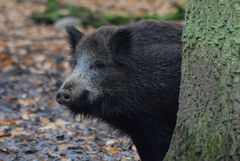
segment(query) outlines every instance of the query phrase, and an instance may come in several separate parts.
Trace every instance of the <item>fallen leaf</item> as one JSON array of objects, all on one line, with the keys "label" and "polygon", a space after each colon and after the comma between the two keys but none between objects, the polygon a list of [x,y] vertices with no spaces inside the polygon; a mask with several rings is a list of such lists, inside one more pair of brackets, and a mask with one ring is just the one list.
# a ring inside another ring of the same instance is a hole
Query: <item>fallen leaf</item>
[{"label": "fallen leaf", "polygon": [[0,137],[4,137],[9,136],[11,135],[7,129],[8,129],[8,126],[3,126],[1,127],[0,128]]},{"label": "fallen leaf", "polygon": [[20,138],[21,141],[27,141],[29,137],[30,136],[25,135],[21,135]]},{"label": "fallen leaf", "polygon": [[34,61],[37,62],[41,62],[47,58],[43,55],[37,55],[35,56],[34,57]]},{"label": "fallen leaf", "polygon": [[51,122],[47,124],[40,128],[42,130],[51,130],[49,129],[53,130],[61,128],[65,128],[66,125],[70,124],[70,123],[61,119],[57,119],[55,122]]},{"label": "fallen leaf", "polygon": [[10,134],[11,132],[11,136],[16,136],[22,133],[20,132],[23,132],[24,128],[16,127],[15,129],[11,130]]},{"label": "fallen leaf", "polygon": [[109,154],[113,155],[119,153],[122,149],[119,147],[118,147],[104,146],[104,148]]},{"label": "fallen leaf", "polygon": [[41,125],[45,125],[49,123],[50,123],[50,122],[49,118],[45,117],[41,117],[39,118],[41,123],[43,124]]},{"label": "fallen leaf", "polygon": [[140,160],[140,156],[137,154],[134,155],[134,160],[140,161],[138,160]]},{"label": "fallen leaf", "polygon": [[0,60],[3,61],[6,59],[7,59],[7,57],[5,53],[6,52],[0,52]]},{"label": "fallen leaf", "polygon": [[44,62],[44,63],[41,69],[46,70],[44,71],[49,71],[49,69],[54,69],[55,68],[53,62],[51,61],[48,61]]},{"label": "fallen leaf", "polygon": [[16,120],[15,120],[8,118],[4,118],[3,120],[3,124],[6,125],[17,125]]},{"label": "fallen leaf", "polygon": [[55,130],[59,127],[55,126],[57,125],[55,124],[51,122],[51,123],[48,124],[42,127],[40,127],[40,130]]},{"label": "fallen leaf", "polygon": [[33,61],[34,60],[32,55],[26,55],[25,57],[24,55],[23,61],[27,63],[32,63]]},{"label": "fallen leaf", "polygon": [[12,59],[7,59],[3,62],[3,66],[9,66],[15,63]]},{"label": "fallen leaf", "polygon": [[21,118],[24,120],[29,120],[29,115],[26,113],[21,113]]},{"label": "fallen leaf", "polygon": [[28,98],[24,98],[26,99],[21,99],[20,98],[19,103],[24,106],[32,105],[36,103],[37,103],[38,100],[36,99]]},{"label": "fallen leaf", "polygon": [[9,103],[13,103],[16,99],[16,97],[9,95],[11,96],[7,96],[7,99]]},{"label": "fallen leaf", "polygon": [[61,161],[72,161],[72,159],[71,158],[67,158],[63,156],[61,156]]},{"label": "fallen leaf", "polygon": [[57,149],[60,151],[65,150],[69,147],[74,146],[71,144],[59,144],[58,146],[57,144]]},{"label": "fallen leaf", "polygon": [[86,144],[82,144],[81,146],[80,144],[80,148],[87,151],[92,151],[92,149],[90,145]]},{"label": "fallen leaf", "polygon": [[64,128],[67,124],[71,124],[70,123],[61,119],[57,119],[55,122],[56,126],[60,128]]},{"label": "fallen leaf", "polygon": [[11,150],[6,147],[2,146],[0,146],[0,151],[1,151],[8,154],[11,153]]},{"label": "fallen leaf", "polygon": [[50,106],[53,107],[57,106],[57,103],[55,99],[51,99],[53,100],[50,100]]},{"label": "fallen leaf", "polygon": [[113,139],[111,139],[107,141],[106,144],[108,146],[113,144],[117,142],[117,140]]}]

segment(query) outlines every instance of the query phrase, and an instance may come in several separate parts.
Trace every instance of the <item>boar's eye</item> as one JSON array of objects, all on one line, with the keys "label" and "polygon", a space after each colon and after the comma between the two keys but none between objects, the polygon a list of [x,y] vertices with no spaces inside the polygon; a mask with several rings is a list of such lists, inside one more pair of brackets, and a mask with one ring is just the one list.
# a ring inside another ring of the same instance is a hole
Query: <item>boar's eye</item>
[{"label": "boar's eye", "polygon": [[90,69],[104,69],[106,67],[104,63],[102,61],[98,60],[96,61],[95,61],[93,65],[90,66]]}]

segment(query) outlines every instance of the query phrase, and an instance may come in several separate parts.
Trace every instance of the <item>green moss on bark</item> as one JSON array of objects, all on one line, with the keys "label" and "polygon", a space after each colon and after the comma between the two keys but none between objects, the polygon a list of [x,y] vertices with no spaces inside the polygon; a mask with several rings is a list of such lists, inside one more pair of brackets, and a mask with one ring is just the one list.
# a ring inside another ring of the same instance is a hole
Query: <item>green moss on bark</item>
[{"label": "green moss on bark", "polygon": [[178,121],[169,152],[165,159],[171,161],[175,160],[180,161],[187,161],[202,160],[211,161],[222,160],[226,161],[231,160],[240,161],[240,68],[240,2],[232,0],[207,0],[188,0],[186,4],[186,24],[183,37],[184,47],[183,51],[182,72],[182,80],[180,96],[180,107],[178,115]]}]

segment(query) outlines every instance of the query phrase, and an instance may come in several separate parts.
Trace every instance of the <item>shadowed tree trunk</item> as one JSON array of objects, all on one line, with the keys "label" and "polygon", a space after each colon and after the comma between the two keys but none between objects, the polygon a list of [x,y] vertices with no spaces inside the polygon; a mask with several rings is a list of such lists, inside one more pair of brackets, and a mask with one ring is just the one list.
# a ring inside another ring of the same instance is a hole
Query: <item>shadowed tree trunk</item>
[{"label": "shadowed tree trunk", "polygon": [[183,50],[182,73],[182,78],[180,96],[180,105],[178,115],[178,121],[172,141],[170,149],[165,159],[168,161],[208,161],[240,161],[240,0],[187,0],[186,5],[186,25],[184,30],[183,39],[184,46]]}]

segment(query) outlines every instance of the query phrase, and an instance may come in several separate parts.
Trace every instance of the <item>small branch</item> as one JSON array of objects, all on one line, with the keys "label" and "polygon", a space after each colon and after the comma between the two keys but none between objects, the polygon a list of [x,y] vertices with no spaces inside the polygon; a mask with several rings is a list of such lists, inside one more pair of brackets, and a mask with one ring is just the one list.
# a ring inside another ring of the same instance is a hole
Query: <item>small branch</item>
[{"label": "small branch", "polygon": [[15,39],[25,40],[38,41],[48,41],[59,40],[63,40],[66,38],[63,36],[51,36],[47,37],[35,38],[30,37],[21,35],[13,34],[5,34],[7,35],[2,34],[0,39],[2,40]]}]

